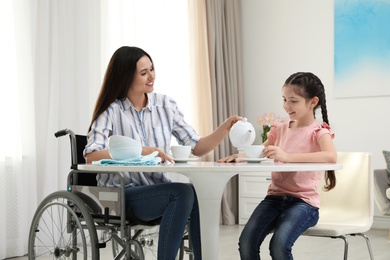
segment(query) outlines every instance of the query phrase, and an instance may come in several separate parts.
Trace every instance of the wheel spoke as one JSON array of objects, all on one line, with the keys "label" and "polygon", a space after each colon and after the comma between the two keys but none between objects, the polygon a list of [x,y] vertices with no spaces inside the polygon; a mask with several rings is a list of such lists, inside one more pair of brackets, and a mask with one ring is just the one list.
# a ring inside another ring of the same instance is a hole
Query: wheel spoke
[{"label": "wheel spoke", "polygon": [[29,241],[29,259],[76,259],[97,259],[99,255],[97,238],[95,224],[92,219],[90,214],[82,200],[71,192],[65,191],[60,191],[52,194],[45,198],[38,208],[34,216],[30,230]]}]

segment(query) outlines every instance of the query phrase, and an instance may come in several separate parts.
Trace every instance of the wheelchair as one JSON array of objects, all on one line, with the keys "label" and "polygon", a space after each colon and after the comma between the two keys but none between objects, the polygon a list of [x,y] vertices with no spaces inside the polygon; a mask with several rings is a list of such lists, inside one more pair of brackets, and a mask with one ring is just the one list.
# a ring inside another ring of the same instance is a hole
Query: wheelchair
[{"label": "wheelchair", "polygon": [[[28,245],[28,255],[30,260],[37,259],[90,259],[95,260],[100,259],[100,249],[105,248],[110,241],[111,244],[113,259],[140,260],[157,259],[157,247],[159,218],[148,222],[141,221],[125,214],[125,182],[119,173],[108,173],[117,174],[121,181],[121,188],[97,187],[96,177],[97,173],[78,170],[76,165],[84,163],[83,151],[87,141],[86,136],[76,135],[71,129],[65,129],[54,133],[57,138],[69,134],[71,147],[71,167],[67,180],[67,190],[54,192],[46,197],[39,205],[33,217],[30,229]],[[189,256],[189,260],[193,259],[188,232],[188,228],[186,228],[176,259],[182,260],[186,252]]]}]

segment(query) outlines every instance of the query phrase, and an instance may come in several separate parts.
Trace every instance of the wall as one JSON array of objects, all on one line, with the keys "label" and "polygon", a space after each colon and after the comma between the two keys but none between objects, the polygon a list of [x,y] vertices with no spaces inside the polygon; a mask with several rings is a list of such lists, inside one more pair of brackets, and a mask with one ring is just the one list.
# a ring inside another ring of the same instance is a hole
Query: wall
[{"label": "wall", "polygon": [[[292,1],[276,0],[241,0],[241,6],[242,20],[244,96],[245,103],[243,115],[259,129],[256,120],[258,116],[271,111],[284,116],[286,115],[282,107],[281,87],[288,76],[297,71],[310,71],[320,77],[326,88],[328,115],[331,126],[336,135],[334,142],[338,151],[361,151],[373,153],[373,168],[386,168],[382,153],[382,149],[390,149],[390,141],[388,127],[388,112],[390,105],[390,96],[355,98],[334,98],[333,93],[333,38],[333,1],[325,0],[312,1],[308,0],[296,0]],[[366,84],[356,85],[356,88],[370,88]],[[258,136],[255,142],[260,142]]]}]

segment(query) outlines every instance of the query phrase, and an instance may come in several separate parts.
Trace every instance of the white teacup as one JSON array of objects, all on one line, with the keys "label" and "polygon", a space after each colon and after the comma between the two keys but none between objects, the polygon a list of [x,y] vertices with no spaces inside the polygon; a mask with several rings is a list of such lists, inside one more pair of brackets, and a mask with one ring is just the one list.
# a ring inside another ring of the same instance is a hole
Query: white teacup
[{"label": "white teacup", "polygon": [[173,157],[176,158],[189,158],[189,157],[191,153],[191,146],[183,146],[177,145],[179,146],[171,146],[171,152]]},{"label": "white teacup", "polygon": [[244,153],[246,154],[247,158],[259,158],[263,155],[262,154],[264,147],[264,145],[252,145],[248,146],[244,146]]}]

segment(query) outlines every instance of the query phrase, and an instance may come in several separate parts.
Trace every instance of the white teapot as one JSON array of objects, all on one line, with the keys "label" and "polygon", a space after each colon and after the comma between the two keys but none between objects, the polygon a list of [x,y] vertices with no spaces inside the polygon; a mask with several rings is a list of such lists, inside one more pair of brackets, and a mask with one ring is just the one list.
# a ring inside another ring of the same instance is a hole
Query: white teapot
[{"label": "white teapot", "polygon": [[256,137],[255,129],[251,123],[247,121],[247,118],[243,118],[243,119],[235,123],[230,130],[229,134],[229,138],[233,146],[237,148],[239,151],[242,150],[244,146],[247,146],[252,145]]}]

